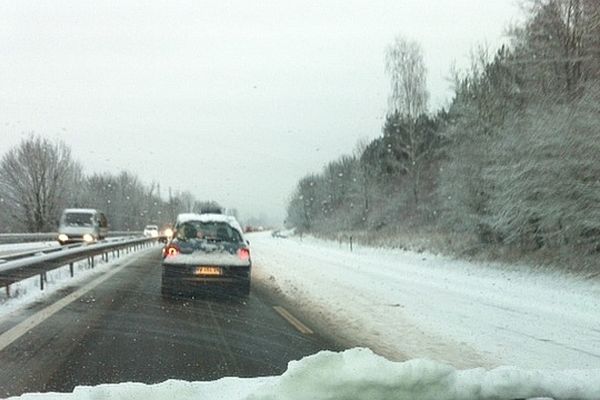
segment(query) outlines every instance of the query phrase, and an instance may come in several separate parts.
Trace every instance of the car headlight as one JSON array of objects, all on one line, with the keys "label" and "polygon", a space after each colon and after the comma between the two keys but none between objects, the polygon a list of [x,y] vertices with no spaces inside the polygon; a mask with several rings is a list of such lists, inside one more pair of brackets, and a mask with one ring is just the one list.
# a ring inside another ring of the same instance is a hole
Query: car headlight
[{"label": "car headlight", "polygon": [[67,235],[65,234],[59,234],[58,236],[58,240],[61,242],[65,242],[69,239]]},{"label": "car headlight", "polygon": [[172,237],[173,236],[173,232],[172,229],[168,228],[164,230],[164,235],[168,237]]},{"label": "car headlight", "polygon": [[93,242],[94,240],[93,236],[89,234],[84,234],[83,237],[84,242]]}]

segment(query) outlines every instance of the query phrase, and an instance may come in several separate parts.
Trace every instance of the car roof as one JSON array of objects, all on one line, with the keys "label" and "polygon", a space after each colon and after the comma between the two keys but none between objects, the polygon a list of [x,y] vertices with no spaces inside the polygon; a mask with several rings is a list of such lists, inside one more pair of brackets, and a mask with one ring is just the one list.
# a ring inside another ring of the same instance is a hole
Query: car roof
[{"label": "car roof", "polygon": [[200,216],[200,214],[192,213],[182,213],[178,215],[176,219],[176,224],[177,224],[189,221],[190,220],[198,220]]},{"label": "car roof", "polygon": [[243,235],[243,231],[238,221],[233,216],[221,214],[209,213],[197,214],[199,213],[183,213],[178,215],[176,222],[177,225],[190,221],[209,222],[220,222],[227,223]]},{"label": "car roof", "polygon": [[99,212],[99,211],[95,209],[85,208],[70,208],[64,210],[63,213],[95,213]]}]

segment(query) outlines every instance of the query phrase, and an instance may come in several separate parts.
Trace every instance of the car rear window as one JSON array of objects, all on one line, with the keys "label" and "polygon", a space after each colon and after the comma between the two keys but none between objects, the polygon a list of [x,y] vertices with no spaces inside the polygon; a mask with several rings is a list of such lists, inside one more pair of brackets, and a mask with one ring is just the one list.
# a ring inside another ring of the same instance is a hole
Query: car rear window
[{"label": "car rear window", "polygon": [[237,243],[242,241],[240,233],[235,228],[224,222],[215,222],[188,221],[177,226],[177,238],[183,240],[198,239],[203,240],[233,242]]}]

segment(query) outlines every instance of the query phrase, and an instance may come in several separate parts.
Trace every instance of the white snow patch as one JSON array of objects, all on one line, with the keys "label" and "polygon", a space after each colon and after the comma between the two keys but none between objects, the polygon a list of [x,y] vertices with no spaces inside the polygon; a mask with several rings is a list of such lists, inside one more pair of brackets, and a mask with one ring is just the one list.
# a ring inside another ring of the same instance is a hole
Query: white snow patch
[{"label": "white snow patch", "polygon": [[18,243],[0,244],[0,255],[4,255],[9,254],[25,252],[32,250],[39,249],[48,249],[59,246],[58,242],[54,241],[49,241],[45,242],[30,242]]},{"label": "white snow patch", "polygon": [[378,400],[485,400],[550,397],[556,399],[575,399],[588,400],[600,398],[600,370],[571,370],[565,371],[525,370],[512,367],[501,367],[489,371],[482,368],[463,370],[458,370],[448,365],[428,360],[418,359],[402,362],[391,362],[367,349],[358,348],[339,353],[326,351],[289,363],[287,371],[282,376],[251,378],[226,378],[210,382],[190,382],[171,380],[151,385],[136,383],[106,384],[93,387],[78,387],[71,393],[25,394],[11,399],[80,400],[111,399],[144,400],[164,399],[191,400],[305,400],[359,399]]},{"label": "white snow patch", "polygon": [[253,257],[253,279],[281,292],[307,314],[312,314],[325,331],[334,332],[336,337],[355,346],[368,347],[393,359],[427,358],[445,362],[458,367],[513,365],[524,368],[600,368],[600,283],[557,274],[536,272],[531,269],[500,268],[446,258],[429,254],[355,246],[352,253],[346,245],[310,238],[273,238],[267,233],[255,233],[251,238]]}]

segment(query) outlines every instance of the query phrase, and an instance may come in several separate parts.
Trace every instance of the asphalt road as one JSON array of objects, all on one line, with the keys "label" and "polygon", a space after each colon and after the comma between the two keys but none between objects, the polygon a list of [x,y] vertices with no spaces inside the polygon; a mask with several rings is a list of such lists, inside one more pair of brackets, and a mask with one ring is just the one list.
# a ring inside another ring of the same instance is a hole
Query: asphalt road
[{"label": "asphalt road", "polygon": [[[121,263],[122,269],[81,296],[72,288],[62,291],[43,304],[37,304],[0,322],[0,337],[10,330],[16,330],[25,319],[42,315],[37,327],[20,329],[18,338],[0,350],[0,397],[18,395],[26,392],[71,391],[75,386],[130,381],[157,383],[171,378],[189,380],[212,380],[227,376],[247,377],[280,374],[285,370],[288,362],[324,349],[338,350],[336,345],[323,339],[317,332],[307,332],[301,321],[294,321],[294,310],[284,309],[271,301],[269,295],[253,291],[248,299],[231,298],[225,293],[194,298],[163,299],[160,294],[160,250],[152,249]],[[70,295],[74,300],[45,318],[49,310]]]}]

